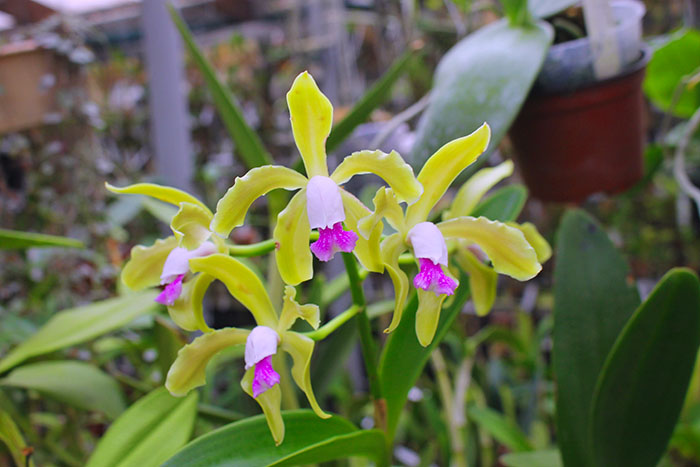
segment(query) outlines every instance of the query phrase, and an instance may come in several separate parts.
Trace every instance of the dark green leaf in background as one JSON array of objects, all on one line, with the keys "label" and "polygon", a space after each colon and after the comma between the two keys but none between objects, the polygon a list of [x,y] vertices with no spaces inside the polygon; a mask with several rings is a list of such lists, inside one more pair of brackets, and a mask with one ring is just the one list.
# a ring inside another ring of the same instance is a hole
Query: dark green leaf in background
[{"label": "dark green leaf in background", "polygon": [[500,462],[507,467],[563,467],[559,451],[555,450],[543,450],[541,451],[513,453],[504,455],[500,458]]},{"label": "dark green leaf in background", "polygon": [[478,204],[470,215],[474,217],[484,216],[489,219],[504,222],[512,221],[517,219],[525,204],[528,192],[524,185],[508,185],[495,191],[485,199]]},{"label": "dark green leaf in background", "polygon": [[521,451],[531,451],[532,447],[531,443],[519,427],[501,413],[487,407],[470,406],[467,410],[467,415],[469,419],[500,443],[507,447],[512,451],[516,452]]}]

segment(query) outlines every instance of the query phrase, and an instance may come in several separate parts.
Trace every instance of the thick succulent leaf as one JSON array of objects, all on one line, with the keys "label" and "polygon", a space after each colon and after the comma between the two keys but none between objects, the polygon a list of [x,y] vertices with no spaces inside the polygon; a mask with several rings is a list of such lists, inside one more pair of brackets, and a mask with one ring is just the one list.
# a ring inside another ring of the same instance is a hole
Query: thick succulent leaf
[{"label": "thick succulent leaf", "polygon": [[210,275],[224,283],[232,296],[251,312],[259,325],[276,328],[278,320],[269,296],[265,287],[258,276],[248,267],[240,261],[224,254],[213,254],[205,257],[190,259],[190,267],[193,272],[202,272]]},{"label": "thick succulent leaf", "polygon": [[[283,442],[285,435],[285,427],[281,412],[281,392],[280,385],[276,384],[271,388],[254,398],[261,407],[269,429],[277,447]],[[241,381],[241,387],[249,396],[253,397],[252,384],[254,375],[254,371],[252,368],[245,372],[243,379]]]},{"label": "thick succulent leaf", "polygon": [[360,234],[366,239],[370,237],[371,233],[384,217],[392,227],[405,235],[407,231],[405,224],[405,219],[403,210],[399,204],[395,195],[390,188],[382,187],[377,192],[373,200],[374,210],[371,215],[361,219],[358,223],[358,229]]},{"label": "thick succulent leaf", "polygon": [[[383,230],[381,224],[377,224],[366,238],[360,234],[353,252],[364,268],[372,272],[383,272],[383,265],[381,257],[380,248],[381,235]],[[345,210],[346,218],[344,223],[346,228],[358,233],[358,221],[371,215],[371,211],[359,200],[353,195],[341,188],[341,194]]]},{"label": "thick succulent leaf", "polygon": [[196,417],[198,396],[196,391],[185,398],[172,397],[164,388],[157,388],[134,403],[114,422],[100,439],[92,455],[88,461],[86,467],[157,467],[186,444],[191,435]]},{"label": "thick succulent leaf", "polygon": [[314,395],[311,384],[310,371],[311,360],[314,347],[314,341],[306,336],[290,331],[283,333],[282,342],[282,349],[291,355],[293,360],[292,375],[296,383],[306,395],[310,405],[314,412],[321,418],[329,418],[330,416],[323,411],[318,404]]},{"label": "thick succulent leaf", "polygon": [[193,467],[229,466],[246,467],[289,465],[305,465],[358,456],[371,458],[379,467],[386,466],[386,440],[379,430],[359,430],[347,420],[337,415],[325,420],[319,418],[310,410],[285,411],[281,417],[287,428],[287,434],[283,443],[275,448],[263,415],[251,417],[225,426],[196,439],[167,462],[164,467],[188,466]]},{"label": "thick succulent leaf", "polygon": [[124,267],[121,274],[121,278],[124,284],[131,290],[141,290],[145,288],[153,287],[160,284],[163,267],[166,259],[172,250],[178,246],[178,241],[173,235],[164,239],[159,239],[152,245],[147,247],[140,245],[133,247],[130,254],[130,258]]},{"label": "thick succulent leaf", "polygon": [[478,316],[484,316],[490,312],[496,299],[498,273],[491,268],[484,264],[478,259],[465,247],[461,247],[456,253],[454,257],[457,263],[469,276],[469,286],[472,297],[475,310]]},{"label": "thick succulent leaf", "polygon": [[290,113],[290,118],[295,141],[303,160],[309,178],[317,175],[328,176],[325,144],[331,129],[333,109],[329,100],[320,90],[311,75],[307,72],[302,72],[294,81],[290,90],[287,94],[287,101]]},{"label": "thick succulent leaf", "polygon": [[448,296],[444,294],[437,294],[434,292],[417,289],[418,301],[418,308],[416,314],[416,324],[415,322],[416,333],[419,343],[425,348],[433,341],[437,328],[443,303]]},{"label": "thick succulent leaf", "polygon": [[404,310],[405,304],[410,288],[409,280],[407,276],[400,267],[398,260],[400,256],[407,248],[401,233],[395,233],[388,237],[382,242],[381,247],[382,260],[394,286],[395,300],[395,304],[392,319],[388,327],[383,331],[386,333],[392,332],[399,324]]},{"label": "thick succulent leaf", "polygon": [[485,123],[471,134],[453,140],[445,144],[429,158],[418,175],[418,182],[423,186],[424,192],[419,201],[408,207],[406,213],[407,225],[411,226],[427,220],[431,210],[441,198],[458,175],[468,166],[478,158],[488,146],[491,135],[491,131],[489,125]]},{"label": "thick succulent leaf", "polygon": [[[414,167],[421,167],[433,152],[446,143],[467,134],[477,128],[486,120],[493,132],[490,151],[498,145],[518,113],[540,70],[553,37],[552,27],[544,22],[512,28],[505,19],[484,27],[462,39],[442,58],[435,73],[430,104],[422,116],[418,126],[416,140],[410,159]],[[465,176],[487,158],[488,153],[466,172]]]},{"label": "thick succulent leaf", "polygon": [[682,409],[700,343],[700,281],[692,270],[677,268],[667,273],[626,324],[609,353],[599,377],[593,397],[590,427],[594,466],[627,466],[652,467],[658,464],[672,435]]},{"label": "thick succulent leaf", "polygon": [[411,204],[418,200],[424,190],[416,179],[411,166],[405,162],[398,152],[394,151],[388,154],[378,150],[365,150],[353,153],[345,158],[331,175],[332,179],[340,185],[346,182],[354,175],[371,173],[380,177],[391,187],[399,202],[405,202]]},{"label": "thick succulent leaf", "polygon": [[554,289],[553,368],[558,387],[556,403],[557,438],[565,465],[586,467],[593,464],[588,431],[593,393],[601,369],[609,352],[623,327],[640,302],[638,293],[633,282],[628,279],[628,268],[624,259],[597,223],[583,211],[573,210],[565,213],[556,236],[557,258],[554,274]]},{"label": "thick succulent leaf", "polygon": [[448,219],[458,217],[471,215],[474,209],[479,203],[484,195],[494,186],[500,181],[512,174],[514,165],[512,161],[508,160],[495,167],[481,169],[468,180],[459,190],[450,207],[443,215],[443,219]]},{"label": "thick succulent leaf", "polygon": [[197,275],[183,284],[181,295],[172,306],[167,307],[171,319],[181,328],[188,331],[194,331],[199,330],[204,332],[208,332],[212,330],[205,322],[203,314],[203,300],[207,289],[215,277],[202,273]]},{"label": "thick succulent leaf", "polygon": [[303,189],[292,197],[286,208],[279,215],[274,229],[273,236],[277,244],[275,255],[278,269],[283,280],[286,284],[295,285],[313,278],[313,259],[309,244],[309,238],[311,230],[308,218],[306,204],[306,190]]},{"label": "thick succulent leaf", "polygon": [[124,187],[116,187],[106,182],[105,187],[110,191],[117,194],[136,194],[148,196],[179,207],[181,203],[185,202],[197,205],[203,209],[210,211],[203,203],[193,196],[179,189],[150,183],[140,183],[134,184]]},{"label": "thick succulent leaf", "polygon": [[536,18],[546,18],[551,16],[579,3],[580,0],[529,0],[528,5],[531,14]]},{"label": "thick succulent leaf", "polygon": [[552,250],[550,245],[533,224],[528,222],[521,224],[508,222],[507,225],[516,228],[522,232],[528,242],[535,250],[539,262],[543,263],[549,259],[552,255]]},{"label": "thick succulent leaf", "polygon": [[46,247],[80,248],[84,248],[84,244],[80,240],[64,237],[28,232],[17,231],[4,229],[0,229],[0,250],[13,249],[41,248]]},{"label": "thick succulent leaf", "polygon": [[213,216],[209,210],[195,204],[184,202],[180,204],[180,208],[176,215],[173,217],[170,225],[175,237],[178,241],[178,246],[191,250],[198,248],[204,241],[208,240],[211,235],[209,228]]},{"label": "thick succulent leaf", "polygon": [[293,190],[301,188],[306,185],[307,180],[304,176],[293,170],[282,166],[264,166],[250,170],[242,177],[237,177],[233,185],[218,202],[211,229],[220,235],[227,236],[232,229],[243,224],[247,213],[252,203],[274,189],[282,189]]},{"label": "thick succulent leaf", "polygon": [[0,362],[0,373],[4,372],[21,362],[29,358],[51,352],[84,342],[124,326],[139,316],[152,312],[156,307],[155,298],[158,292],[146,291],[93,303],[85,306],[62,311],[53,316],[38,332],[8,353]]},{"label": "thick succulent leaf", "polygon": [[236,328],[224,328],[207,333],[196,338],[189,344],[181,348],[175,361],[172,365],[167,375],[165,386],[173,396],[184,396],[192,389],[205,384],[206,367],[210,360],[220,351],[231,346],[245,344],[249,331]]},{"label": "thick succulent leaf", "polygon": [[526,239],[522,232],[501,222],[492,221],[484,217],[475,218],[471,217],[460,217],[439,223],[438,228],[446,238],[457,238],[466,240],[471,243],[476,243],[486,253],[493,264],[494,270],[501,274],[505,274],[522,281],[530,279],[539,273],[541,266],[537,259],[536,252]]},{"label": "thick succulent leaf", "polygon": [[28,460],[23,451],[27,446],[21,433],[12,419],[9,414],[0,409],[0,441],[5,445],[16,465],[21,466],[34,467],[34,461]]},{"label": "thick succulent leaf", "polygon": [[116,418],[125,408],[124,396],[116,380],[89,363],[77,361],[49,361],[24,365],[14,370],[6,377],[0,380],[0,386],[11,386],[35,390],[45,396],[84,410],[99,411],[112,418]]},{"label": "thick succulent leaf", "polygon": [[286,286],[284,295],[282,312],[281,312],[279,324],[277,329],[279,333],[283,332],[290,329],[296,320],[300,318],[306,321],[316,330],[320,323],[320,311],[318,306],[314,304],[309,304],[301,305],[295,301],[297,290],[291,286]]}]

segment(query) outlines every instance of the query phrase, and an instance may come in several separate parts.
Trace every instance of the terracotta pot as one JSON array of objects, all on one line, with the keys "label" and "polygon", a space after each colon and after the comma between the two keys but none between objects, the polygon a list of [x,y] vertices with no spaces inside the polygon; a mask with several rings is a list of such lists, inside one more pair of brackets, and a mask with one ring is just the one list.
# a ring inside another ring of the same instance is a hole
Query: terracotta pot
[{"label": "terracotta pot", "polygon": [[627,189],[642,177],[644,140],[642,83],[650,52],[644,51],[642,58],[618,76],[571,92],[556,94],[534,94],[528,98],[510,131],[519,168],[532,195],[542,200],[564,202],[581,202],[590,195],[597,192],[616,193]]}]

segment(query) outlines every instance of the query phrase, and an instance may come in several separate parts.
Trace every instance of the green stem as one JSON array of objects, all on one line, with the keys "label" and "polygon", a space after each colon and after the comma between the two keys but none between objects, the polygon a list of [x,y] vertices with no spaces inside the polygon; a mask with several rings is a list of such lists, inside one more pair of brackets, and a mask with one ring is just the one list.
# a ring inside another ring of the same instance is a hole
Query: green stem
[{"label": "green stem", "polygon": [[[232,256],[245,257],[261,256],[275,250],[276,246],[276,241],[272,238],[257,243],[245,245],[231,244],[228,245],[229,254]],[[310,236],[310,241],[314,241],[318,239],[318,232],[312,232]]]},{"label": "green stem", "polygon": [[314,331],[305,333],[303,334],[315,341],[319,341],[325,339],[326,337],[348,321],[354,316],[363,310],[363,307],[354,305],[349,308],[338,315],[321,327]]}]

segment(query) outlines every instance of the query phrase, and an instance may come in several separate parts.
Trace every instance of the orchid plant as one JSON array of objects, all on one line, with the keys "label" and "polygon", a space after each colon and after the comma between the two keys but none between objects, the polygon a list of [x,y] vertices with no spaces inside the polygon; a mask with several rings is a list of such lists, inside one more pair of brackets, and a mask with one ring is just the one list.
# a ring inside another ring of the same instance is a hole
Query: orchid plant
[{"label": "orchid plant", "polygon": [[[412,287],[402,265],[418,262],[418,271],[412,282],[419,299],[415,328],[418,342],[424,347],[432,344],[443,303],[459,285],[450,257],[469,275],[469,284],[478,314],[486,314],[494,302],[497,274],[504,274],[523,281],[535,277],[552,252],[532,224],[509,224],[469,215],[487,190],[513,171],[510,161],[478,173],[461,188],[440,222],[432,222],[440,215],[434,210],[458,175],[484,152],[490,140],[490,128],[486,123],[471,134],[447,143],[428,160],[418,176],[395,150],[387,154],[377,150],[358,151],[345,157],[332,173],[328,170],[325,143],[331,129],[333,107],[306,71],[296,78],[287,96],[294,138],[307,175],[283,166],[270,165],[254,168],[236,181],[218,203],[214,214],[197,198],[174,188],[142,183],[122,188],[106,185],[114,193],[147,195],[179,207],[170,224],[173,235],[155,242],[152,246],[135,246],[121,280],[132,289],[163,286],[155,301],[165,305],[173,321],[184,330],[203,333],[180,351],[167,376],[165,386],[174,396],[182,396],[205,383],[205,367],[214,355],[230,346],[245,345],[245,372],[240,386],[260,404],[275,443],[283,443],[285,430],[281,412],[281,387],[287,375],[280,349],[292,356],[291,376],[319,418],[329,417],[320,407],[311,388],[310,366],[314,345],[356,315],[362,321],[360,337],[371,386],[376,379],[375,344],[366,311],[356,259],[365,272],[388,273],[395,290],[393,317],[385,333],[390,333],[398,327]],[[271,242],[262,242],[254,253],[263,254],[274,251],[278,271],[285,285],[282,309],[277,311],[264,283],[247,264],[235,258],[238,247],[227,239],[233,229],[245,223],[247,211],[256,199],[277,188],[298,191],[278,215]],[[314,276],[313,256],[323,262],[330,261],[336,252],[343,253],[355,305],[321,326],[319,305],[297,303],[295,287]],[[204,319],[202,302],[207,288],[215,279],[223,282],[231,295],[250,311],[258,325],[251,330],[235,328],[211,329]],[[373,212],[343,186],[353,175],[375,173],[387,183],[376,192]],[[305,334],[291,329],[299,317],[315,329]],[[375,414],[381,427],[381,403],[375,402]],[[372,392],[377,400],[382,396],[375,386]]]}]

